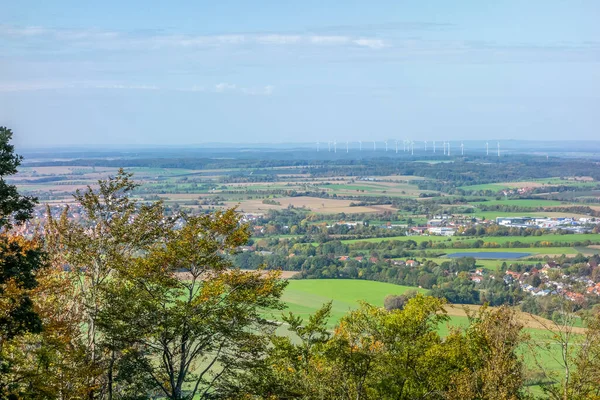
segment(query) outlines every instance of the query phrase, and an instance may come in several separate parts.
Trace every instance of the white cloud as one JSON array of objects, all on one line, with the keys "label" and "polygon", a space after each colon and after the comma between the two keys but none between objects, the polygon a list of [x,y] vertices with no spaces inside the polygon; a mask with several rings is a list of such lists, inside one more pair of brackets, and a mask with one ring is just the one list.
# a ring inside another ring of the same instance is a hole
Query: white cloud
[{"label": "white cloud", "polygon": [[257,43],[264,44],[273,44],[277,45],[296,44],[302,42],[302,36],[296,35],[289,35],[272,34],[268,35],[262,35],[255,38]]},{"label": "white cloud", "polygon": [[351,39],[346,36],[310,36],[309,41],[314,44],[333,45],[341,45],[349,43]]},{"label": "white cloud", "polygon": [[15,27],[7,25],[0,25],[0,35],[5,36],[36,36],[45,34],[49,32],[48,30],[42,27],[37,26],[19,27]]},{"label": "white cloud", "polygon": [[215,92],[220,93],[226,92],[228,91],[232,91],[236,89],[236,85],[235,84],[225,83],[220,83],[215,85]]},{"label": "white cloud", "polygon": [[361,46],[368,47],[372,49],[379,49],[383,48],[387,46],[383,40],[379,39],[371,39],[361,38],[353,41],[356,45]]},{"label": "white cloud", "polygon": [[243,34],[193,35],[180,34],[152,35],[91,29],[76,30],[47,28],[38,26],[18,27],[7,25],[0,25],[0,37],[5,37],[20,40],[37,38],[43,40],[50,40],[55,45],[77,44],[93,48],[119,49],[128,48],[147,48],[154,49],[166,47],[181,47],[185,48],[248,45],[277,46],[307,45],[332,46],[343,46],[352,45],[374,49],[379,49],[385,47],[385,43],[381,39],[361,38],[344,35],[317,35],[283,34],[276,33],[268,34]]}]

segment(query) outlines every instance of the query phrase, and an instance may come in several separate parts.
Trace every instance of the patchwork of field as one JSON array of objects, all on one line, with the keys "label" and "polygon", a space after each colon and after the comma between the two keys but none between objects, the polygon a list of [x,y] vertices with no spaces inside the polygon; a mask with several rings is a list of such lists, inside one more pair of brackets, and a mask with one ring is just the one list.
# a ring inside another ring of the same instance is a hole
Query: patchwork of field
[{"label": "patchwork of field", "polygon": [[506,189],[532,188],[548,186],[558,186],[560,185],[578,187],[594,187],[599,184],[590,177],[579,177],[575,178],[548,178],[525,181],[507,182],[485,184],[477,185],[463,186],[460,188],[467,190],[487,190],[498,191]]},{"label": "patchwork of field", "polygon": [[541,242],[548,242],[571,243],[588,241],[600,243],[600,234],[595,234],[572,234],[560,235],[548,234],[537,236],[486,236],[480,237],[458,236],[452,236],[448,237],[444,236],[398,236],[383,238],[353,239],[345,240],[341,240],[342,243],[350,244],[358,242],[363,242],[378,243],[384,241],[390,241],[394,240],[401,241],[406,241],[411,240],[417,243],[428,242],[445,242],[448,247],[453,243],[458,242],[467,244],[479,241],[494,243],[500,245],[512,242],[520,242],[526,244]]},{"label": "patchwork of field", "polygon": [[397,211],[388,205],[366,206],[350,206],[351,200],[339,200],[327,198],[320,198],[305,196],[297,197],[281,197],[272,199],[280,204],[264,204],[262,200],[245,200],[238,202],[226,202],[224,206],[228,207],[237,206],[239,211],[246,212],[264,212],[271,209],[284,209],[289,207],[300,208],[304,208],[314,212],[326,214],[342,213],[379,213],[387,211]]},{"label": "patchwork of field", "polygon": [[[316,213],[375,213],[393,210],[388,206],[350,206],[351,200],[339,200],[331,197],[338,196],[350,196],[357,199],[363,196],[419,197],[424,191],[419,190],[415,182],[424,178],[409,176],[386,176],[364,179],[345,177],[315,178],[306,173],[306,167],[286,167],[251,169],[203,169],[197,170],[172,168],[134,167],[124,169],[134,174],[134,179],[142,185],[135,191],[138,196],[157,196],[169,204],[177,204],[193,208],[200,202],[215,204],[211,199],[219,199],[218,203],[222,208],[238,205],[240,210],[247,212],[260,212],[272,209],[283,209],[289,207],[304,208]],[[41,202],[60,204],[72,202],[72,194],[78,189],[83,189],[88,186],[96,187],[97,181],[117,174],[118,168],[69,166],[51,167],[24,167],[19,168],[19,173],[9,179],[21,192],[38,196]],[[329,198],[307,196],[287,197],[290,191],[328,194]],[[273,200],[273,204],[262,204],[265,199]],[[265,176],[254,182],[250,182],[258,176]]]},{"label": "patchwork of field", "polygon": [[498,200],[494,200],[496,199],[479,202],[471,202],[471,204],[475,206],[480,205],[489,205],[487,206],[498,205],[515,206],[522,207],[529,207],[533,208],[540,207],[567,206],[576,205],[575,203],[541,199],[530,199]]}]

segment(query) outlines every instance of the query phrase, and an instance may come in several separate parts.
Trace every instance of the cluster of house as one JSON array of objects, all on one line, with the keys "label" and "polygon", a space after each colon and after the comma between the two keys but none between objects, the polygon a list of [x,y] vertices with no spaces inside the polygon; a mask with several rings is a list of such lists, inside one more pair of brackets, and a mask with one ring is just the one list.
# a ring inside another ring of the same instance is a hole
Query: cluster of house
[{"label": "cluster of house", "polygon": [[[420,264],[418,261],[410,259],[405,260],[395,259],[384,259],[383,261],[398,266],[418,267]],[[338,260],[342,261],[346,261],[353,260],[360,262],[367,261],[373,263],[379,262],[378,258],[373,256],[369,257],[358,256],[352,257],[344,255],[345,256],[338,256]]]},{"label": "cluster of house", "polygon": [[526,194],[534,190],[533,189],[532,187],[520,187],[522,188],[508,189],[502,190],[501,192],[505,197],[511,195],[521,195]]},{"label": "cluster of house", "polygon": [[565,217],[563,218],[544,218],[522,217],[497,217],[495,222],[499,225],[508,227],[523,228],[541,228],[555,230],[557,229],[570,230],[576,233],[582,233],[590,231],[591,229],[585,226],[600,224],[600,219],[590,217],[574,218]]},{"label": "cluster of house", "polygon": [[[583,301],[586,295],[595,295],[600,296],[600,282],[595,282],[588,277],[575,277],[564,274],[560,274],[560,280],[551,280],[548,273],[552,270],[560,270],[561,266],[555,262],[549,261],[540,269],[535,268],[528,272],[521,273],[513,271],[507,270],[503,279],[508,284],[517,283],[522,290],[534,296],[563,295],[566,299],[577,302]],[[540,285],[534,286],[528,283],[529,277],[537,275],[540,279]],[[576,286],[585,287],[584,292],[577,291]],[[590,267],[596,267],[595,262],[590,262]]]}]

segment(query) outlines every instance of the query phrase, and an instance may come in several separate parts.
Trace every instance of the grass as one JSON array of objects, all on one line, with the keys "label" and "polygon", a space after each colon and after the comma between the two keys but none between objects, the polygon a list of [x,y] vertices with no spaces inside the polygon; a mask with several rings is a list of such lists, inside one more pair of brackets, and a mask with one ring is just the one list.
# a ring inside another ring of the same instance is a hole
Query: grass
[{"label": "grass", "polygon": [[[306,318],[328,301],[333,301],[332,308],[332,315],[327,328],[332,329],[340,319],[349,311],[357,308],[361,300],[381,307],[386,296],[390,294],[402,294],[409,290],[420,290],[415,288],[379,282],[360,280],[291,280],[283,295],[283,299],[286,303],[289,311]],[[560,366],[557,360],[560,355],[560,348],[550,345],[550,351],[539,349],[535,350],[535,356],[524,346],[522,350],[527,365],[533,370],[537,369],[534,358],[550,371],[559,371]],[[438,330],[441,336],[447,336],[451,329],[455,327],[466,327],[468,323],[468,317],[460,315],[450,315],[448,323],[439,325]],[[531,336],[532,340],[539,344],[548,342],[550,333],[542,329],[524,328],[524,332]],[[542,391],[536,385],[529,388],[538,394]],[[282,326],[279,333],[293,335]],[[272,317],[279,319],[278,314]]]},{"label": "grass", "polygon": [[360,280],[330,279],[324,280],[291,280],[283,295],[282,299],[288,306],[287,310],[306,318],[328,301],[333,301],[332,308],[332,317],[329,322],[328,327],[333,328],[340,318],[349,311],[358,308],[360,300],[378,306],[383,306],[384,298],[392,293],[398,295],[410,290],[415,290],[425,293],[422,289],[379,282]]},{"label": "grass", "polygon": [[443,242],[450,244],[454,242],[467,243],[471,243],[481,239],[484,242],[491,242],[501,244],[518,241],[522,243],[550,242],[569,243],[582,242],[587,240],[600,243],[600,234],[575,234],[561,235],[547,234],[539,236],[492,236],[476,237],[454,236],[450,237],[438,236],[399,236],[383,238],[356,239],[342,240],[342,243],[349,244],[360,242],[365,242],[376,243],[393,240],[404,241],[412,240],[417,243],[428,242]]},{"label": "grass", "polygon": [[542,218],[577,217],[589,217],[589,215],[570,213],[549,211],[539,212],[516,212],[494,211],[481,211],[476,209],[473,213],[466,214],[470,217],[482,218],[486,220],[494,220],[498,217],[535,217]]},{"label": "grass", "polygon": [[577,254],[578,252],[575,248],[569,247],[542,247],[538,248],[494,248],[462,249],[440,249],[437,251],[449,254],[467,252],[494,252],[521,253],[525,253],[547,255]]},{"label": "grass", "polygon": [[508,200],[502,199],[504,200],[491,200],[480,202],[471,202],[471,204],[475,206],[482,205],[492,206],[493,205],[504,205],[508,206],[529,207],[533,208],[538,207],[547,207],[567,205],[568,206],[574,204],[569,202],[564,202],[552,200],[536,199],[522,199]]},{"label": "grass", "polygon": [[517,182],[506,182],[485,184],[466,186],[462,186],[461,189],[470,190],[487,190],[498,191],[504,189],[512,189],[521,187],[534,186],[538,187],[541,186],[556,186],[561,185],[561,186],[584,187],[594,187],[598,185],[598,181],[579,181],[563,179],[556,177],[552,178],[537,179]]},{"label": "grass", "polygon": [[[538,263],[538,261],[532,261],[517,259],[476,259],[476,268],[481,268],[490,271],[495,271],[504,261],[508,265],[517,263],[527,265],[534,265]],[[434,262],[439,265],[444,262],[448,262],[452,260],[448,258],[442,257],[425,257],[427,258],[416,257],[415,259],[420,262],[429,261]]]}]

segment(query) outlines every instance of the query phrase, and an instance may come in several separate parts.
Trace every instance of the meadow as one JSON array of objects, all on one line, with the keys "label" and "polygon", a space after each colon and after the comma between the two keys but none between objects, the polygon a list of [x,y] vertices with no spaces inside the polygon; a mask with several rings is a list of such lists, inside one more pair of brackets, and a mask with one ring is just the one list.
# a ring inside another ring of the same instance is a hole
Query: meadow
[{"label": "meadow", "polygon": [[[282,298],[288,307],[284,312],[292,312],[296,315],[306,318],[327,302],[332,301],[332,313],[327,325],[329,329],[333,329],[337,323],[348,311],[358,308],[361,300],[376,306],[382,306],[386,296],[392,294],[398,295],[413,290],[424,293],[422,289],[379,282],[359,280],[329,279],[321,280],[290,280]],[[524,345],[522,351],[528,367],[533,371],[537,369],[535,359],[551,371],[557,371],[561,368],[558,360],[560,356],[560,347],[551,345],[549,351],[541,349],[544,344],[551,342],[552,333],[543,327],[553,325],[550,321],[521,312],[517,312],[517,317],[524,327],[524,332],[531,337],[531,349]],[[469,322],[466,312],[475,313],[480,306],[446,305],[446,311],[449,318],[448,322],[439,326],[437,331],[444,337],[453,329],[466,327]],[[574,328],[574,333],[583,333],[583,327]],[[282,314],[272,314],[272,319],[280,319]],[[289,334],[283,325],[278,332]],[[533,387],[534,392],[540,394],[540,387]]]},{"label": "meadow", "polygon": [[568,186],[581,188],[582,187],[594,187],[598,185],[598,182],[588,179],[562,179],[558,177],[553,178],[533,179],[534,180],[521,181],[505,182],[484,184],[464,186],[460,189],[469,190],[487,190],[498,191],[508,189],[514,189],[530,187],[535,188],[535,187],[552,186]]},{"label": "meadow", "polygon": [[569,234],[565,235],[551,234],[536,236],[485,236],[481,237],[457,236],[452,236],[448,237],[442,236],[399,236],[383,238],[354,239],[342,240],[342,243],[350,244],[360,242],[378,243],[384,241],[389,241],[393,240],[404,241],[412,240],[417,243],[428,242],[445,242],[448,246],[455,242],[466,243],[473,243],[479,240],[485,242],[496,243],[500,245],[510,242],[519,242],[529,244],[538,242],[561,243],[571,243],[587,241],[600,243],[600,234]]},{"label": "meadow", "polygon": [[313,313],[325,303],[332,300],[332,316],[328,325],[332,329],[340,318],[349,311],[358,308],[360,300],[378,306],[383,306],[385,297],[392,294],[398,295],[414,290],[425,294],[426,290],[411,287],[373,281],[337,279],[305,280],[295,280],[291,279],[283,295],[282,299],[288,307],[286,311],[305,317]]}]

